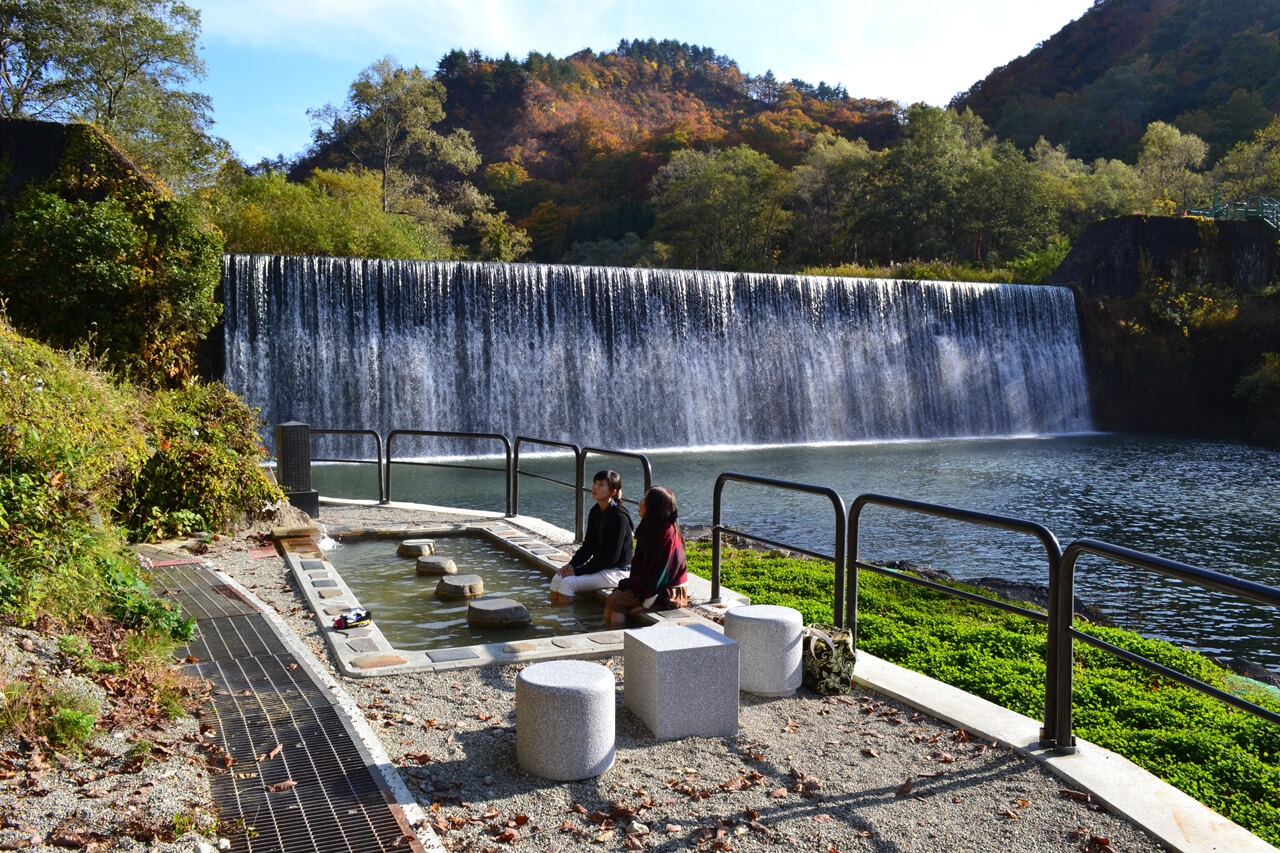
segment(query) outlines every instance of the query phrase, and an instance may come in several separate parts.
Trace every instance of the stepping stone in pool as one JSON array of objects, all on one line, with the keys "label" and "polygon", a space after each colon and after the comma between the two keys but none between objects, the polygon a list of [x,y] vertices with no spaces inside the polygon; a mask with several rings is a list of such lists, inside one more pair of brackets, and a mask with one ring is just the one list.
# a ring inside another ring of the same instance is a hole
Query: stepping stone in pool
[{"label": "stepping stone in pool", "polygon": [[455,600],[473,598],[483,595],[484,591],[483,580],[476,574],[458,574],[441,578],[436,588],[436,595],[443,599]]},{"label": "stepping stone in pool", "polygon": [[418,556],[416,563],[416,570],[418,574],[431,575],[452,575],[457,573],[456,563],[451,558],[436,556]]},{"label": "stepping stone in pool", "polygon": [[402,541],[397,548],[397,555],[403,557],[414,557],[429,556],[435,554],[435,544],[433,539],[408,539]]},{"label": "stepping stone in pool", "polygon": [[469,603],[467,619],[469,624],[474,627],[520,627],[531,623],[531,617],[524,605],[509,598],[485,597],[473,600]]}]

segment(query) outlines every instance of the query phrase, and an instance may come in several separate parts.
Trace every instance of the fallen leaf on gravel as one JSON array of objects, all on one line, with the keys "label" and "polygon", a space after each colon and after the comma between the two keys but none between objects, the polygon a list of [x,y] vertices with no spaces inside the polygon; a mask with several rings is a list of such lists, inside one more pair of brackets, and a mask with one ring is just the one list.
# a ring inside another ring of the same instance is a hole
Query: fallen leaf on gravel
[{"label": "fallen leaf on gravel", "polygon": [[608,830],[596,836],[593,840],[598,843],[604,843],[612,840],[615,834],[614,830]]},{"label": "fallen leaf on gravel", "polygon": [[406,761],[411,760],[416,762],[420,765],[434,761],[434,758],[425,752],[419,752],[415,753],[406,753],[404,757]]},{"label": "fallen leaf on gravel", "polygon": [[486,811],[480,816],[484,819],[491,819],[497,817],[500,813],[500,811],[495,809],[490,809]]},{"label": "fallen leaf on gravel", "polygon": [[785,788],[779,788],[769,793],[769,798],[784,798],[787,796],[787,792]]},{"label": "fallen leaf on gravel", "polygon": [[509,829],[497,835],[498,840],[508,843],[514,843],[520,840],[521,836],[517,829]]},{"label": "fallen leaf on gravel", "polygon": [[1022,808],[1024,809],[1030,805],[1030,801],[1024,798],[1021,798],[1016,801],[1015,806],[1018,808]]},{"label": "fallen leaf on gravel", "polygon": [[1087,803],[1092,803],[1092,797],[1090,793],[1067,789],[1059,789],[1060,796]]},{"label": "fallen leaf on gravel", "polygon": [[271,793],[280,792],[292,789],[298,785],[297,781],[290,780],[286,780],[281,782],[268,785],[264,788]]},{"label": "fallen leaf on gravel", "polygon": [[823,813],[813,816],[812,820],[816,823],[824,823],[828,822],[832,819],[830,814]]},{"label": "fallen leaf on gravel", "polygon": [[477,718],[481,721],[487,721],[493,718],[492,714],[477,713]]},{"label": "fallen leaf on gravel", "polygon": [[643,850],[647,847],[640,837],[632,836],[627,838],[624,848],[631,850]]},{"label": "fallen leaf on gravel", "polygon": [[588,809],[580,804],[574,803],[569,810],[581,814],[588,814]]},{"label": "fallen leaf on gravel", "polygon": [[910,795],[913,784],[913,778],[909,776],[895,793],[895,797],[904,797]]},{"label": "fallen leaf on gravel", "polygon": [[867,747],[863,747],[861,751],[863,754],[869,757],[875,758],[879,757],[879,753],[875,749]]},{"label": "fallen leaf on gravel", "polygon": [[1007,807],[999,812],[1000,815],[1010,820],[1017,820],[1020,816],[1015,812]]}]

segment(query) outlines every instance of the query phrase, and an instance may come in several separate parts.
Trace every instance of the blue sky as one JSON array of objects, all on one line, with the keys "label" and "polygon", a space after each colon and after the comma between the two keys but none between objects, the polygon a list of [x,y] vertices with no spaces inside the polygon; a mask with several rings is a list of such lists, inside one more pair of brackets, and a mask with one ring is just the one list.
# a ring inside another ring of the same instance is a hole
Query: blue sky
[{"label": "blue sky", "polygon": [[584,48],[607,52],[623,38],[668,38],[709,47],[736,60],[743,71],[755,75],[771,70],[780,78],[843,84],[851,95],[941,105],[995,68],[1027,52],[1088,10],[1094,0],[800,0],[788,3],[753,0],[648,0],[642,3],[607,0],[187,0],[202,12],[202,38],[207,77],[192,87],[213,97],[215,133],[227,139],[240,157],[250,163],[279,154],[292,157],[309,144],[311,125],[305,110],[342,101],[356,74],[386,54],[433,72],[439,59],[452,48],[477,49],[486,55],[524,57],[532,50],[564,57]]}]

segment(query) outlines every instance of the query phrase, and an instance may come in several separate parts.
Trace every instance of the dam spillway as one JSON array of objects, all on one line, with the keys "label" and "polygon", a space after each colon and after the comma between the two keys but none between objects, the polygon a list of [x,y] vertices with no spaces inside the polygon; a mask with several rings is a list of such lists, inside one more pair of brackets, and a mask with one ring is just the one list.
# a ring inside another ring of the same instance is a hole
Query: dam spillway
[{"label": "dam spillway", "polygon": [[224,258],[225,383],[260,411],[267,425],[295,419],[328,429],[418,429],[519,434],[606,447],[654,448],[1064,433],[1092,428],[1073,293],[1054,287],[524,264],[234,255]]}]

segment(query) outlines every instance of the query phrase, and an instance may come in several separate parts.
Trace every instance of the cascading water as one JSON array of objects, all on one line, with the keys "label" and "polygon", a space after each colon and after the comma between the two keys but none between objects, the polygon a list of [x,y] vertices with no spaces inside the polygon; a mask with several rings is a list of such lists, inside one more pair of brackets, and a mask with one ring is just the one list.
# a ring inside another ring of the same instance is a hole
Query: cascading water
[{"label": "cascading water", "polygon": [[317,428],[420,429],[520,434],[607,447],[651,448],[1076,432],[1091,426],[1073,294],[1063,288],[522,264],[375,260],[239,255],[225,258],[226,384],[260,409],[266,424],[299,419]]}]

